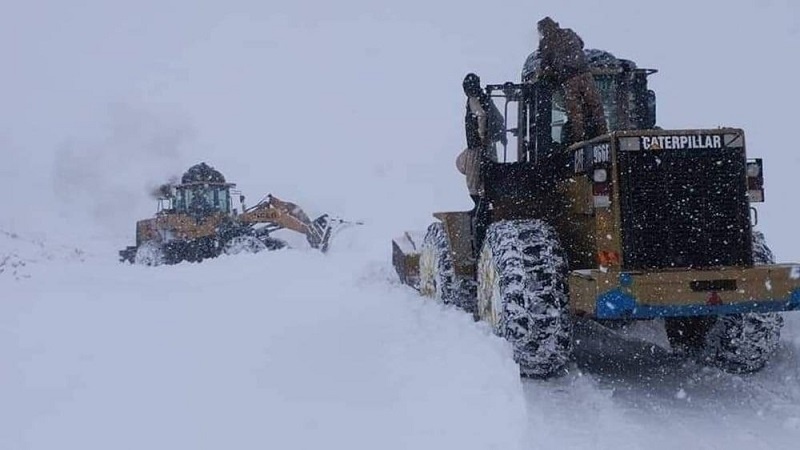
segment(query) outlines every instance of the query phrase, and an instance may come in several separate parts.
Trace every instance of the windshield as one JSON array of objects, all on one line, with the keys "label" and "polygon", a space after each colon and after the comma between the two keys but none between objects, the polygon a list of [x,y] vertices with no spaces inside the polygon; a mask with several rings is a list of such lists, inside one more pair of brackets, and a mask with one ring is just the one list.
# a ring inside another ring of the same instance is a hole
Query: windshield
[{"label": "windshield", "polygon": [[607,125],[609,130],[616,130],[620,129],[617,96],[617,84],[616,77],[610,76],[595,76],[595,83],[601,96]]},{"label": "windshield", "polygon": [[[606,122],[609,130],[616,130],[623,129],[619,120],[620,113],[618,109],[617,94],[617,82],[614,76],[595,76],[595,83],[601,96]],[[552,101],[552,119],[551,124],[552,136],[553,142],[563,143],[568,139],[564,132],[564,126],[567,121],[566,104],[563,89],[558,89],[554,91]]]},{"label": "windshield", "polygon": [[181,212],[192,211],[214,211],[226,213],[230,213],[230,198],[228,186],[217,186],[199,185],[197,186],[191,186],[179,187],[177,190],[176,205],[176,209]]}]

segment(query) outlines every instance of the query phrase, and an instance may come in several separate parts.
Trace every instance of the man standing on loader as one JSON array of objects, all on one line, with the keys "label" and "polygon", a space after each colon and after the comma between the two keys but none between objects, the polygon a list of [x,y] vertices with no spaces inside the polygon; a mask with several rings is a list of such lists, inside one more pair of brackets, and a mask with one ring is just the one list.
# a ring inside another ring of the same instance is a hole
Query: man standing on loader
[{"label": "man standing on loader", "polygon": [[479,77],[473,73],[468,73],[464,79],[462,84],[464,92],[467,97],[466,105],[465,124],[467,147],[457,158],[456,165],[460,172],[465,175],[469,194],[475,204],[472,212],[473,222],[476,232],[475,252],[479,250],[488,220],[488,208],[481,199],[483,195],[483,187],[481,183],[481,168],[488,161],[497,161],[497,155],[495,147],[495,142],[507,143],[503,116],[489,96],[481,88]]},{"label": "man standing on loader", "polygon": [[607,133],[607,129],[601,97],[594,83],[583,48],[584,44],[581,38],[571,29],[562,29],[551,17],[546,17],[537,23],[540,37],[538,50],[541,61],[541,78],[550,80],[554,83],[554,87],[563,86],[568,119],[571,126],[571,138],[573,143],[592,138]]}]

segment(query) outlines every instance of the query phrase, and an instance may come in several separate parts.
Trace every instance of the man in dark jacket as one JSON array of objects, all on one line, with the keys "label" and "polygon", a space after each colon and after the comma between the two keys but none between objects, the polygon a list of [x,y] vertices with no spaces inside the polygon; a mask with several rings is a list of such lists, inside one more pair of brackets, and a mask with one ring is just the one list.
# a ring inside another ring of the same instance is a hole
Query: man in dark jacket
[{"label": "man in dark jacket", "polygon": [[472,213],[476,239],[473,246],[475,256],[479,252],[488,225],[490,212],[485,201],[481,176],[482,169],[488,161],[497,161],[497,155],[495,145],[498,141],[506,145],[505,119],[489,96],[481,87],[479,77],[473,73],[469,73],[464,79],[462,84],[464,92],[467,97],[466,105],[465,124],[467,147],[459,156],[456,163],[458,170],[465,175],[469,193],[475,204]]},{"label": "man in dark jacket", "polygon": [[571,126],[573,142],[589,139],[608,132],[601,97],[596,87],[583,50],[584,44],[582,40],[573,30],[560,28],[558,23],[548,16],[538,22],[538,30],[540,35],[539,48],[541,78],[549,79],[558,86],[563,86],[567,113]]},{"label": "man in dark jacket", "polygon": [[462,85],[467,98],[465,120],[465,128],[468,148],[484,148],[492,147],[496,142],[507,143],[504,125],[504,118],[488,95],[482,88],[480,84],[480,79],[475,73],[468,73],[464,79]]}]

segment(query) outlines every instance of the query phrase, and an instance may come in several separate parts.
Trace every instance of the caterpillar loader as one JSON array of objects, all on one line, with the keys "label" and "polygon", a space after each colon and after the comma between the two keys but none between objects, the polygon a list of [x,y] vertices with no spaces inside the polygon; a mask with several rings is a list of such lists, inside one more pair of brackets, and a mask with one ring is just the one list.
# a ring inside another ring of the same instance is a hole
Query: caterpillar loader
[{"label": "caterpillar loader", "polygon": [[744,130],[735,128],[665,130],[656,126],[655,93],[648,88],[648,77],[657,72],[602,51],[587,50],[591,71],[602,98],[609,133],[581,142],[570,142],[563,89],[538,76],[539,59],[536,51],[527,59],[520,82],[485,86],[485,91],[504,113],[509,145],[496,149],[499,162],[481,160],[481,178],[485,192],[481,202],[487,211],[488,223],[478,223],[475,212],[439,212],[426,232],[408,232],[393,241],[393,262],[401,280],[424,295],[466,309],[512,343],[522,375],[547,378],[561,372],[571,358],[574,324],[586,320],[611,326],[636,320],[662,320],[672,348],[698,357],[701,361],[735,373],[760,370],[777,347],[783,322],[780,313],[800,309],[800,264],[776,264],[762,234],[753,229],[758,218],[754,205],[764,200],[762,159],[747,159]]},{"label": "caterpillar loader", "polygon": [[239,195],[240,209],[232,207],[235,194],[235,184],[227,182],[221,173],[205,163],[199,163],[186,171],[178,184],[167,183],[155,190],[154,194],[158,199],[158,212],[154,218],[138,221],[136,225],[136,244],[119,251],[121,261],[148,265],[175,264],[183,261],[198,262],[224,253],[231,254],[279,249],[287,246],[286,242],[270,235],[275,231],[285,229],[305,235],[311,247],[326,253],[333,234],[343,227],[353,223],[323,215],[312,221],[297,205],[269,195],[263,200],[251,207],[245,207],[244,196]]}]

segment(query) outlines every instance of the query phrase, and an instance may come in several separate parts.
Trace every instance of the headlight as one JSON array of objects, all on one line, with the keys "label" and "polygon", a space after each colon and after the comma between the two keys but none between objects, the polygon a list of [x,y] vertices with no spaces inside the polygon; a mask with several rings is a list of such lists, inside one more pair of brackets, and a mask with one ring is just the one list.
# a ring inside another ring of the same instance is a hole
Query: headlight
[{"label": "headlight", "polygon": [[594,182],[601,183],[603,183],[607,181],[607,171],[608,170],[600,168],[602,169],[595,169],[593,173],[593,178]]},{"label": "headlight", "polygon": [[754,162],[755,163],[749,163],[748,162],[746,171],[748,177],[755,178],[761,175],[761,168],[759,164]]}]

